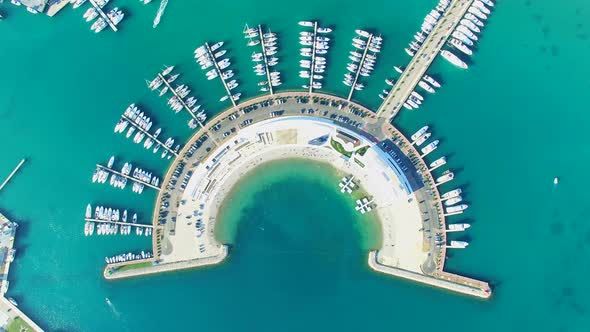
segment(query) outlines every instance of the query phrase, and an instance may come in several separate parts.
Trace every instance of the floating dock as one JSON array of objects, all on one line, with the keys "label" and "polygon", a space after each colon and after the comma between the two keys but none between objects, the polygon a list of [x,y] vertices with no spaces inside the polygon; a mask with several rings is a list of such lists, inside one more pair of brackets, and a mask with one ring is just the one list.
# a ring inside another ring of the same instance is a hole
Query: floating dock
[{"label": "floating dock", "polygon": [[268,64],[268,60],[266,52],[265,43],[261,26],[262,25],[258,25],[258,30],[260,41],[263,56],[265,65],[265,69],[267,77],[268,84],[270,96],[274,94],[273,87],[271,81],[270,70]]},{"label": "floating dock", "polygon": [[118,30],[116,26],[111,20],[104,12],[100,6],[98,6],[94,0],[89,0],[89,2],[90,2],[105,21],[111,28],[113,31],[117,32]]},{"label": "floating dock", "polygon": [[345,193],[345,192],[350,194],[356,186],[354,182],[353,183],[354,177],[352,175],[350,179],[346,177],[342,178],[342,180],[339,184],[339,186],[341,189],[341,193]]},{"label": "floating dock", "polygon": [[26,159],[22,159],[19,163],[0,186],[0,191],[4,188],[6,184],[10,181],[22,166],[25,163]]},{"label": "floating dock", "polygon": [[313,41],[312,48],[312,55],[310,71],[309,92],[310,96],[312,94],[313,90],[313,80],[315,72],[314,68],[315,68],[316,49],[317,39],[317,25],[318,27],[317,21],[314,21]]},{"label": "floating dock", "polygon": [[364,63],[369,50],[370,44],[374,36],[373,34],[370,34],[367,41],[367,44],[363,52],[363,54],[360,62],[359,62],[358,66],[353,83],[352,83],[350,91],[348,95],[347,100],[350,101],[355,90],[356,85],[363,65]]}]

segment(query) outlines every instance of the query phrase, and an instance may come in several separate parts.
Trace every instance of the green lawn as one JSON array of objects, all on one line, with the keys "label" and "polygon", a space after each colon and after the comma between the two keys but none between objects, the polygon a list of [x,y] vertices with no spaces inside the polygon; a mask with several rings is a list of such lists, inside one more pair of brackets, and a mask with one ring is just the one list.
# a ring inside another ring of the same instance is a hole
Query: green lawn
[{"label": "green lawn", "polygon": [[360,166],[364,168],[365,166],[362,162],[355,158],[354,157],[354,161]]},{"label": "green lawn", "polygon": [[369,148],[369,146],[366,146],[362,147],[357,150],[356,149],[356,153],[362,156],[364,156],[364,155]]},{"label": "green lawn", "polygon": [[148,267],[152,266],[152,262],[141,262],[143,263],[138,263],[126,265],[123,266],[118,268],[117,271],[123,272],[122,271],[140,268]]},{"label": "green lawn", "polygon": [[28,324],[18,317],[8,326],[8,332],[30,332],[35,331]]},{"label": "green lawn", "polygon": [[346,151],[342,145],[338,142],[337,142],[334,140],[332,138],[330,143],[332,147],[333,148],[340,153],[348,157],[349,159],[352,155],[352,152]]}]

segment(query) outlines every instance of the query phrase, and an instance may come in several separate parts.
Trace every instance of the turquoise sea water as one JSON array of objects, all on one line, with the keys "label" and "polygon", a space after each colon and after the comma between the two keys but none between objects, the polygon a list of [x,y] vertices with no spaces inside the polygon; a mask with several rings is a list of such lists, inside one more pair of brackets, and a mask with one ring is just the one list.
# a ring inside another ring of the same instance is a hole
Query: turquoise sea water
[{"label": "turquoise sea water", "polygon": [[[140,101],[166,132],[182,140],[189,136],[185,115],[174,116],[163,101],[147,91],[143,80],[166,64],[178,64],[182,82],[190,84],[212,113],[220,112],[224,106],[217,102],[223,90],[219,82],[209,82],[192,61],[192,49],[206,41],[226,40],[246,98],[256,95],[255,78],[241,31],[244,23],[264,23],[279,34],[285,89],[298,87],[297,20],[315,18],[335,29],[325,91],[341,94],[347,92],[341,83],[350,39],[355,28],[374,29],[384,35],[384,49],[366,90],[354,97],[366,106],[377,107],[384,77],[393,76],[392,65],[403,65],[409,60],[403,49],[435,1],[365,1],[362,8],[352,1],[293,2],[281,3],[230,0],[221,8],[216,2],[171,2],[157,30],[150,29],[158,3],[142,6],[135,1],[115,3],[129,13],[119,32],[91,33],[82,18],[83,9],[67,9],[51,20],[2,3],[0,10],[8,18],[0,23],[0,141],[3,147],[0,162],[0,177],[7,175],[23,156],[30,159],[21,172],[0,194],[0,210],[21,224],[17,241],[17,259],[10,269],[10,295],[18,300],[22,309],[49,331],[162,331],[195,326],[189,330],[224,331],[369,330],[373,329],[468,331],[587,331],[590,324],[587,275],[590,271],[590,211],[586,191],[588,182],[585,170],[590,154],[584,138],[589,117],[584,97],[589,86],[590,8],[586,1],[513,0],[500,2],[485,29],[469,70],[461,72],[439,58],[430,71],[446,85],[417,112],[404,112],[394,122],[408,134],[428,122],[442,143],[436,155],[447,155],[471,206],[465,217],[474,225],[466,234],[453,237],[471,241],[469,249],[448,253],[447,270],[489,280],[496,290],[492,299],[484,302],[409,283],[370,272],[366,266],[363,230],[347,202],[329,185],[327,172],[310,172],[308,166],[277,164],[266,170],[274,176],[255,175],[234,193],[240,198],[226,210],[227,222],[237,225],[230,260],[218,267],[109,283],[101,278],[104,256],[149,247],[149,240],[135,237],[84,237],[82,218],[87,202],[118,205],[140,211],[140,217],[149,219],[155,195],[146,191],[142,196],[89,182],[95,162],[106,162],[111,153],[163,175],[168,164],[111,131],[125,105]],[[308,215],[333,215],[312,231]],[[291,200],[307,204],[309,211],[292,209]],[[562,179],[557,187],[551,182],[556,175]],[[112,299],[112,308],[105,303],[105,297]]]}]

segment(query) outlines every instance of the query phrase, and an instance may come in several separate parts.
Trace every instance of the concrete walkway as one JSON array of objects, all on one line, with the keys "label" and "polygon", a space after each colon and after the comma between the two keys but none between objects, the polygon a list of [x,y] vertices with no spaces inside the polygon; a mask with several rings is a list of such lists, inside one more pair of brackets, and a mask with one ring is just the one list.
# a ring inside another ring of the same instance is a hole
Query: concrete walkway
[{"label": "concrete walkway", "polygon": [[377,112],[380,117],[392,120],[402,108],[403,104],[414,90],[448,39],[467,10],[472,4],[473,0],[453,0],[448,10],[433,29],[397,81],[388,97],[383,103]]}]

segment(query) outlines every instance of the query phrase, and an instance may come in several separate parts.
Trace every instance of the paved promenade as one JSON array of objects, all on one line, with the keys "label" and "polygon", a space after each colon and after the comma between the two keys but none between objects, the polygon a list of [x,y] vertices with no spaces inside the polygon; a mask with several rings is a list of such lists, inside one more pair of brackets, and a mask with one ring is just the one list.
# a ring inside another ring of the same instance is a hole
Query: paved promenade
[{"label": "paved promenade", "polygon": [[433,29],[397,81],[388,97],[383,103],[377,112],[380,117],[392,120],[402,108],[404,103],[415,88],[442,48],[473,1],[474,0],[453,0],[448,10]]}]

